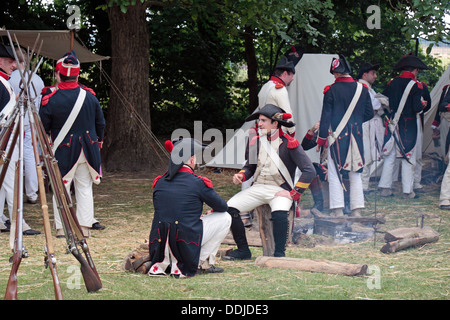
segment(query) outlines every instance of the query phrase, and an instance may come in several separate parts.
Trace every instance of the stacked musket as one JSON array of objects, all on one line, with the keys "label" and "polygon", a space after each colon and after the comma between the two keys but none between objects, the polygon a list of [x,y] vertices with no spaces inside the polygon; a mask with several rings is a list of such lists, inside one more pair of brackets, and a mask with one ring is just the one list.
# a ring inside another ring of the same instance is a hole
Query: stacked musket
[{"label": "stacked musket", "polygon": [[[43,58],[38,59],[42,42],[36,54],[36,59],[31,67],[30,64],[40,36],[38,35],[32,50],[28,53],[29,59],[22,58],[26,65],[23,71],[19,68],[21,80],[21,91],[15,107],[7,113],[3,112],[0,116],[0,150],[2,157],[3,167],[0,173],[0,188],[2,184],[14,149],[18,139],[19,145],[19,158],[17,163],[14,198],[15,231],[11,273],[9,277],[5,295],[5,299],[17,299],[17,272],[22,259],[28,255],[22,242],[23,200],[23,179],[18,178],[23,176],[23,139],[24,135],[23,120],[26,108],[28,112],[34,154],[36,161],[36,167],[39,184],[39,196],[41,204],[46,243],[45,248],[45,266],[49,267],[53,280],[56,300],[62,300],[61,288],[56,268],[56,260],[53,245],[44,182],[43,168],[40,160],[39,149],[41,150],[43,161],[52,191],[59,209],[67,242],[68,249],[79,262],[82,275],[88,292],[96,292],[103,287],[90,253],[88,245],[80,227],[72,201],[63,183],[57,161],[54,156],[49,138],[46,134],[33,101],[30,97],[28,90],[35,90],[32,86],[32,78],[39,68]],[[9,32],[8,37],[12,48],[15,48]],[[19,60],[15,51],[13,50],[16,60],[19,65]],[[20,49],[19,43],[15,37],[15,42]],[[7,144],[11,146],[6,154]]]}]

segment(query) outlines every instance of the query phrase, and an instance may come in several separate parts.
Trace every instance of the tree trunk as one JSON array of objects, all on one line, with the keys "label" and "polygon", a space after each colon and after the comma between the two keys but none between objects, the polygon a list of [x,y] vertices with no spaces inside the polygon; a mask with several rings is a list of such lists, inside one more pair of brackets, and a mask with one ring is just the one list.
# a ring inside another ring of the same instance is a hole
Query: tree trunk
[{"label": "tree trunk", "polygon": [[252,28],[246,25],[244,33],[245,54],[247,65],[248,82],[249,94],[249,103],[248,110],[250,115],[258,106],[258,92],[257,67],[257,63],[253,39],[254,34]]},{"label": "tree trunk", "polygon": [[149,34],[146,21],[146,8],[147,4],[137,1],[135,5],[128,6],[126,14],[122,12],[118,5],[108,8],[111,33],[112,63],[111,79],[116,89],[112,88],[106,117],[107,121],[102,162],[107,171],[143,171],[149,169],[156,156],[155,150],[150,147],[149,140],[149,134],[137,120],[138,116],[149,129],[150,127],[149,82]]}]

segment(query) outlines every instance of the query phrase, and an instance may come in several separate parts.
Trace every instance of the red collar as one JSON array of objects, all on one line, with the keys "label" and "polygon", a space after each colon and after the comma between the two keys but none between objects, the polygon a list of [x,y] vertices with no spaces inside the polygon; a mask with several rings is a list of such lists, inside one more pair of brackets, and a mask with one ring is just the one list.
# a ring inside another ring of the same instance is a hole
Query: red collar
[{"label": "red collar", "polygon": [[80,87],[79,86],[78,82],[61,82],[57,84],[59,90],[60,89],[74,89],[78,87]]},{"label": "red collar", "polygon": [[416,79],[414,74],[410,72],[406,71],[403,71],[402,74],[399,75],[400,78],[407,78],[415,80]]},{"label": "red collar", "polygon": [[2,71],[0,71],[0,76],[7,80],[9,80],[9,75],[8,75]]},{"label": "red collar", "polygon": [[192,173],[192,174],[194,173],[193,169],[189,167],[186,165],[185,165],[181,167],[178,172],[183,172]]},{"label": "red collar", "polygon": [[354,82],[355,80],[350,76],[342,76],[337,78],[336,77],[335,83],[338,82]]},{"label": "red collar", "polygon": [[285,83],[279,78],[275,76],[271,76],[270,81],[273,81],[276,85],[280,85],[285,86]]}]

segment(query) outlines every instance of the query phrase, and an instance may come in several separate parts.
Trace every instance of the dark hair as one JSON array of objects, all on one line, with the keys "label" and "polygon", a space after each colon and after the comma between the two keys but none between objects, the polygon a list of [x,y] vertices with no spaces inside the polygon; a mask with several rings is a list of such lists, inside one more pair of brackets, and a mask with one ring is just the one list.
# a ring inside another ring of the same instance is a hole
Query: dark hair
[{"label": "dark hair", "polygon": [[411,72],[415,70],[416,69],[418,68],[414,67],[406,66],[407,67],[403,67],[402,70],[405,71]]},{"label": "dark hair", "polygon": [[60,73],[60,78],[62,82],[75,82],[77,78],[77,74],[76,76],[66,76]]}]

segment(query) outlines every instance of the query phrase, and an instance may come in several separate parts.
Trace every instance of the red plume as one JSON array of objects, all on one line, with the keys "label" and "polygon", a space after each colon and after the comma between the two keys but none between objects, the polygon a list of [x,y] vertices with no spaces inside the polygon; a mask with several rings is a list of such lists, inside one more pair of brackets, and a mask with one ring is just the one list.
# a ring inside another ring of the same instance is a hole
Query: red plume
[{"label": "red plume", "polygon": [[289,113],[283,113],[282,119],[284,120],[292,118],[292,115]]},{"label": "red plume", "polygon": [[164,143],[166,149],[170,154],[171,152],[172,151],[174,147],[172,141],[168,140]]}]

